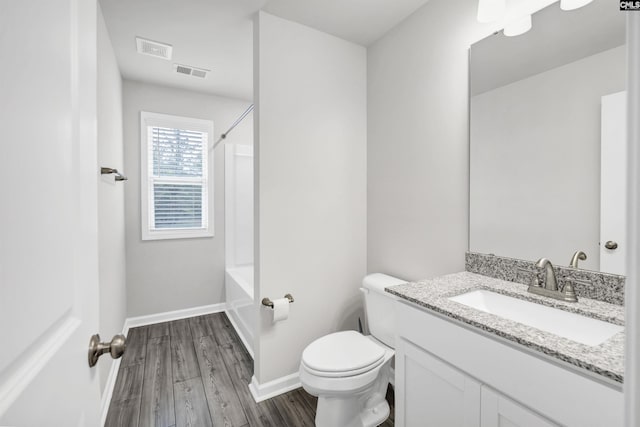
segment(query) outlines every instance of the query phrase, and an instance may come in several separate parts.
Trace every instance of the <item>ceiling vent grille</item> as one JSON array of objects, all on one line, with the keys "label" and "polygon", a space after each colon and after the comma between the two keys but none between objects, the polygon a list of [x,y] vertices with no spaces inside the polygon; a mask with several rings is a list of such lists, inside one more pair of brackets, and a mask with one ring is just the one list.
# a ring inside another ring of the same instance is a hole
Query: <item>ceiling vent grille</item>
[{"label": "ceiling vent grille", "polygon": [[192,71],[192,69],[191,68],[180,65],[176,65],[176,70],[179,74],[180,73],[188,75],[191,75]]},{"label": "ceiling vent grille", "polygon": [[172,59],[172,46],[167,44],[154,41],[138,37],[136,37],[136,44],[138,53],[168,60]]},{"label": "ceiling vent grille", "polygon": [[195,77],[201,78],[205,78],[210,70],[203,69],[197,68],[191,66],[179,64],[174,64],[174,68],[177,73],[188,75]]},{"label": "ceiling vent grille", "polygon": [[192,76],[201,78],[205,78],[207,74],[207,71],[199,69],[193,69],[192,72]]}]

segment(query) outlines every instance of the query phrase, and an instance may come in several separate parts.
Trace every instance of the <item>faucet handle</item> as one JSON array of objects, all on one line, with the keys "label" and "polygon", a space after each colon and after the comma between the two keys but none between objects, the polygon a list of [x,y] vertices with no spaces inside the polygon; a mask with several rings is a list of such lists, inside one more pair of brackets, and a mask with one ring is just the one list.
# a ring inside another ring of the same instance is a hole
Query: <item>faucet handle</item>
[{"label": "faucet handle", "polygon": [[567,282],[564,286],[562,292],[565,301],[576,302],[577,302],[577,298],[573,284],[571,282]]},{"label": "faucet handle", "polygon": [[570,262],[570,266],[574,268],[578,268],[578,261],[581,260],[583,261],[587,259],[587,256],[585,252],[579,250],[574,253],[572,257]]},{"label": "faucet handle", "polygon": [[531,281],[530,287],[540,287],[542,286],[537,276],[537,274],[535,274]]}]

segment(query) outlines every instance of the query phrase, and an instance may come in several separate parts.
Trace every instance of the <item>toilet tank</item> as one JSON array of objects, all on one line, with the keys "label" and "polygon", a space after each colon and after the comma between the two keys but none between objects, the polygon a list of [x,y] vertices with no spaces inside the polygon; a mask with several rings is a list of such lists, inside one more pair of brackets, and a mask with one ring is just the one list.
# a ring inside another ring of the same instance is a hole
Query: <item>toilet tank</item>
[{"label": "toilet tank", "polygon": [[395,348],[395,334],[396,324],[394,303],[398,298],[391,294],[385,292],[385,288],[389,286],[407,283],[407,281],[394,277],[379,273],[375,273],[366,276],[363,280],[363,287],[361,288],[365,296],[365,313],[368,326],[371,335],[391,348]]}]

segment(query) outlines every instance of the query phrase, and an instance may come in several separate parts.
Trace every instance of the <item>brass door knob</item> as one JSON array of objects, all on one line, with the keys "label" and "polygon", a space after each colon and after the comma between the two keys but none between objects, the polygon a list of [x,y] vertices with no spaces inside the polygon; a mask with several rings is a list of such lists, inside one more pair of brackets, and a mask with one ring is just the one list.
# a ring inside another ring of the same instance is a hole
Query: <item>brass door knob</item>
[{"label": "brass door knob", "polygon": [[611,241],[607,241],[605,244],[605,248],[610,250],[614,250],[618,248],[618,246],[617,242]]},{"label": "brass door knob", "polygon": [[121,334],[115,335],[109,343],[104,343],[100,342],[100,336],[96,334],[91,337],[88,352],[88,358],[89,366],[92,367],[96,365],[99,357],[106,352],[110,353],[112,358],[115,359],[120,358],[124,353],[126,349],[126,340],[125,336]]}]

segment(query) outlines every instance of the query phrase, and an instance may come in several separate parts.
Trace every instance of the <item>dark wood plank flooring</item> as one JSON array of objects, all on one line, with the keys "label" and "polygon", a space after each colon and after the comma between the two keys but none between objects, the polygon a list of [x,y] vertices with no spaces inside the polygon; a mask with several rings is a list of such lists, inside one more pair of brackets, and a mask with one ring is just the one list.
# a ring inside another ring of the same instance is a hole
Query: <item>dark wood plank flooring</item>
[{"label": "dark wood plank flooring", "polygon": [[[127,347],[120,366],[105,426],[158,427],[207,427],[211,426],[240,427],[313,427],[317,400],[300,388],[260,403],[255,402],[248,389],[253,372],[253,361],[224,313],[209,315],[135,328],[128,332]],[[382,426],[393,427],[393,394],[390,387],[387,398],[392,406],[392,414]]]}]

